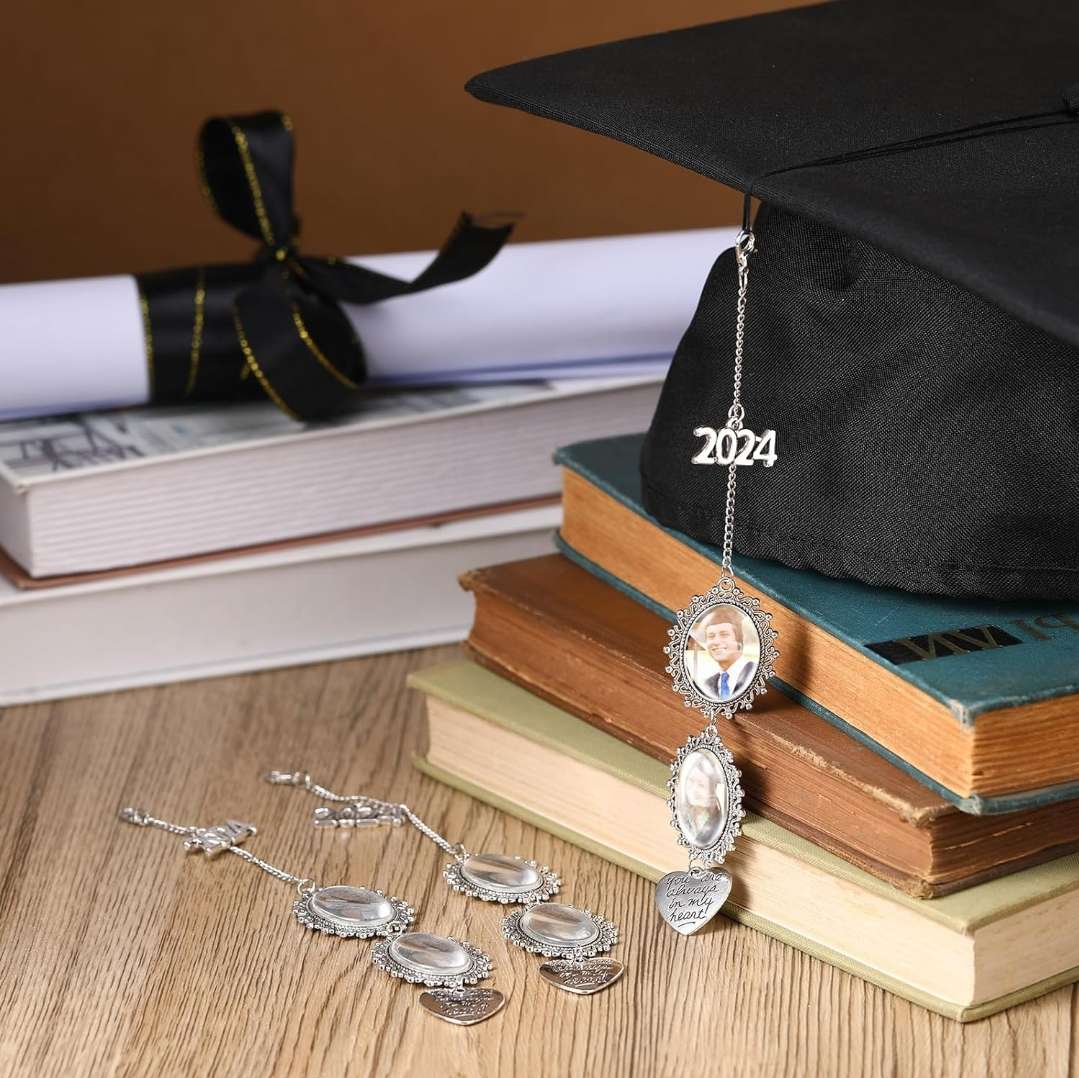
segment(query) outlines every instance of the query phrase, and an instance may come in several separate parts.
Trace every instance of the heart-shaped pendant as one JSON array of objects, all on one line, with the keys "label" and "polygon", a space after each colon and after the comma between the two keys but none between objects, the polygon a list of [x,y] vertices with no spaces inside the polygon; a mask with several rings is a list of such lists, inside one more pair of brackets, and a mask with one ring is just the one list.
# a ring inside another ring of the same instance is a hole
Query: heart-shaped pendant
[{"label": "heart-shaped pendant", "polygon": [[707,871],[698,868],[691,871],[676,871],[666,874],[659,882],[656,889],[655,900],[660,913],[666,922],[683,935],[693,934],[717,914],[730,894],[732,883],[731,875],[725,870]]},{"label": "heart-shaped pendant", "polygon": [[431,1014],[453,1024],[467,1026],[479,1023],[498,1013],[505,1005],[505,996],[497,990],[482,988],[440,988],[423,991],[419,998],[420,1005]]},{"label": "heart-shaped pendant", "polygon": [[539,968],[541,977],[550,984],[575,994],[590,995],[600,991],[617,981],[623,975],[624,967],[622,963],[608,958],[591,958],[578,961],[567,959],[556,959],[542,963]]}]

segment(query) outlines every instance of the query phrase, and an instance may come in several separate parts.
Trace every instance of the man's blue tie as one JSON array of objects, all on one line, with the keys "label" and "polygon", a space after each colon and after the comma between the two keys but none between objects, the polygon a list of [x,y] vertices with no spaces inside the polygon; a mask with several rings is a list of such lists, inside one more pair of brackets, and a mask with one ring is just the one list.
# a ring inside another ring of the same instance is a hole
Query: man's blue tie
[{"label": "man's blue tie", "polygon": [[729,688],[728,675],[726,671],[721,673],[720,682],[720,699],[725,700],[729,698]]}]

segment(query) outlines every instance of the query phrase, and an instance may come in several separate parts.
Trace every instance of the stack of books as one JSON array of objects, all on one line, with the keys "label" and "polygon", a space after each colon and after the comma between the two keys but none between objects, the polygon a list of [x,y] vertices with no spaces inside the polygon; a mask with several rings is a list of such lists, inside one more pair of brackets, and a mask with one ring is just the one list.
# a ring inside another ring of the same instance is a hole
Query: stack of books
[{"label": "stack of books", "polygon": [[644,377],[530,382],[368,392],[335,421],[306,426],[295,423],[269,402],[133,410],[0,422],[0,705],[461,640],[471,621],[471,603],[454,578],[472,564],[544,554],[560,521],[559,476],[550,453],[566,440],[633,430],[649,421],[663,376],[660,370]]},{"label": "stack of books", "polygon": [[[742,771],[748,812],[736,849],[727,859],[735,887],[723,913],[939,1013],[966,1022],[1079,979],[1079,744],[1071,735],[1079,705],[1079,609],[1065,605],[992,603],[913,596],[750,559],[735,559],[738,583],[772,612],[781,652],[773,691],[719,729]],[[427,695],[430,738],[421,767],[431,775],[653,880],[685,865],[666,807],[670,760],[703,720],[672,691],[663,649],[676,610],[719,578],[720,552],[660,527],[641,507],[637,461],[641,438],[636,435],[597,439],[561,450],[564,497],[560,552],[472,571],[461,579],[477,602],[465,660],[413,674],[412,684]]]}]

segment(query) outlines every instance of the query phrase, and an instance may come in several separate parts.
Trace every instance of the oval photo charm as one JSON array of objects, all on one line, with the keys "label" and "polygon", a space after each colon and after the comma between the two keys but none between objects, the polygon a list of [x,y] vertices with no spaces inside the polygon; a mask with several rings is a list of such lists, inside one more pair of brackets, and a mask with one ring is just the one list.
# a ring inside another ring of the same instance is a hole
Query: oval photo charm
[{"label": "oval photo charm", "polygon": [[717,753],[711,748],[700,747],[690,751],[677,768],[674,780],[674,809],[678,828],[694,848],[707,849],[715,846],[721,837],[730,814],[730,794],[727,777]]},{"label": "oval photo charm", "polygon": [[774,644],[776,633],[770,626],[771,614],[761,610],[758,599],[744,595],[733,583],[724,588],[717,585],[706,594],[694,596],[689,608],[678,612],[678,624],[668,631],[671,641],[664,649],[670,660],[666,670],[672,677],[672,688],[684,696],[687,706],[697,707],[711,721],[718,713],[729,717],[739,708],[751,708],[754,697],[767,691],[767,682],[778,654]]},{"label": "oval photo charm", "polygon": [[741,775],[730,753],[717,735],[705,732],[688,738],[671,765],[671,777],[668,783],[670,794],[668,804],[672,814],[671,824],[679,833],[679,844],[691,850],[692,859],[707,863],[722,863],[725,857],[734,847],[745,813],[741,806],[744,792],[740,784]]}]

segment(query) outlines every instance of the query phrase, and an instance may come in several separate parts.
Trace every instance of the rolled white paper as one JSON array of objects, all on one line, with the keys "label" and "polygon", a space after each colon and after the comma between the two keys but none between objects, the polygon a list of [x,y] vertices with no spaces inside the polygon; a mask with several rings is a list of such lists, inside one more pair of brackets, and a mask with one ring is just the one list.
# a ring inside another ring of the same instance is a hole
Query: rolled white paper
[{"label": "rolled white paper", "polygon": [[[693,314],[707,276],[717,256],[734,242],[737,229],[712,229],[507,245],[486,269],[463,281],[369,306],[346,308],[368,355],[369,376],[374,380],[428,379],[483,371],[512,373],[514,367],[540,368],[544,377],[571,374],[574,366],[602,361],[669,360]],[[413,279],[433,256],[426,253],[378,256],[353,261],[403,279]]]},{"label": "rolled white paper", "polygon": [[135,278],[130,276],[113,276],[0,286],[0,419],[144,404],[148,399],[150,382],[143,323]]},{"label": "rolled white paper", "polygon": [[[366,306],[343,306],[363,343],[371,382],[420,384],[441,381],[495,381],[654,371],[668,362],[692,316],[709,270],[720,253],[735,242],[736,229],[710,229],[507,245],[486,269],[464,281]],[[149,400],[148,358],[135,278],[120,276],[0,286],[0,419],[143,404]],[[412,279],[429,263],[434,251],[361,257],[350,261],[404,279]]]}]

